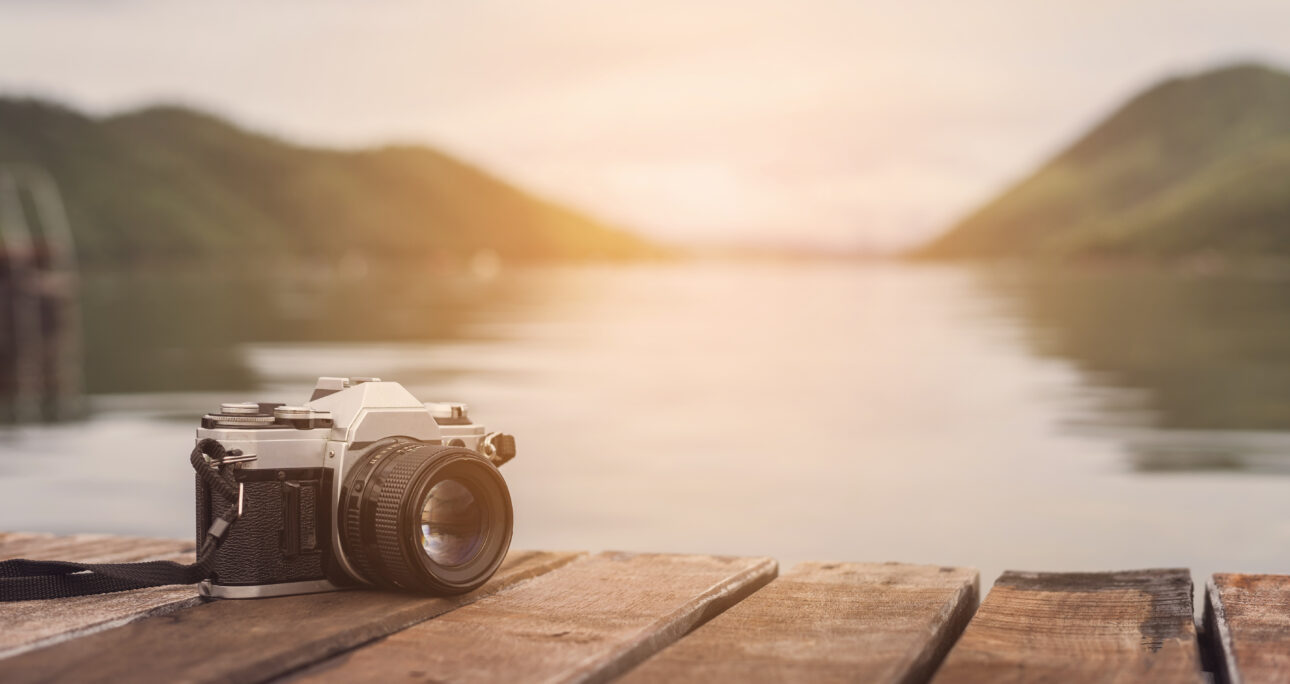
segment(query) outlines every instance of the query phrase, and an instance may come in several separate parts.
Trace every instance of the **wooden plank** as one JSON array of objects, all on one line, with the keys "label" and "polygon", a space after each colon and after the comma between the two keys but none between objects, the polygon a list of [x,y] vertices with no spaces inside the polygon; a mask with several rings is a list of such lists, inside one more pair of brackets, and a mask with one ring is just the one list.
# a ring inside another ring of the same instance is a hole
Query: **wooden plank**
[{"label": "wooden plank", "polygon": [[144,538],[94,534],[57,535],[38,533],[10,533],[0,534],[0,559],[26,558],[34,560],[72,560],[86,562],[123,562],[193,552],[195,544],[190,540]]},{"label": "wooden plank", "polygon": [[0,661],[0,676],[6,683],[44,681],[110,682],[134,680],[145,672],[151,681],[262,681],[394,632],[553,570],[577,558],[581,554],[548,552],[512,552],[494,578],[480,590],[458,597],[423,597],[409,594],[358,590],[255,600],[231,600],[207,602],[161,616],[140,620]]},{"label": "wooden plank", "polygon": [[584,559],[505,594],[500,594],[301,672],[295,679],[313,682],[381,682],[431,679],[438,681],[500,681],[599,682],[620,674],[771,581],[778,570],[773,559],[616,553],[608,552]]},{"label": "wooden plank", "polygon": [[[168,586],[102,595],[35,601],[0,603],[0,659],[9,656],[126,623],[136,619],[196,604],[199,600],[194,586]],[[87,562],[127,562],[156,559],[190,563],[194,561],[192,541],[88,535],[61,536],[27,533],[3,533],[0,537],[0,559],[25,557],[36,560],[69,560]]]},{"label": "wooden plank", "polygon": [[1169,569],[1098,573],[1055,573],[1005,572],[996,583],[933,680],[937,684],[973,682],[1203,682],[1192,607],[1192,585],[1187,569]]},{"label": "wooden plank", "polygon": [[1216,673],[1234,684],[1253,684],[1290,681],[1290,575],[1215,574],[1207,585],[1205,617],[1206,631],[1210,638],[1217,641]]},{"label": "wooden plank", "polygon": [[968,622],[978,603],[979,573],[973,569],[899,564],[847,564],[801,563],[763,589],[629,672],[621,682],[636,684],[655,682],[920,682],[927,680]]},{"label": "wooden plank", "polygon": [[0,531],[0,550],[3,550],[6,545],[23,543],[34,538],[47,538],[55,536],[51,534],[23,532]]}]

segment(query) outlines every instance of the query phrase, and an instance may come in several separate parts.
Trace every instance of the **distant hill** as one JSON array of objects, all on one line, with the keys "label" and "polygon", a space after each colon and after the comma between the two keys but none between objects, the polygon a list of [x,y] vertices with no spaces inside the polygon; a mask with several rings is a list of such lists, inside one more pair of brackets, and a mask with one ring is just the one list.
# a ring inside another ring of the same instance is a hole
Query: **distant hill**
[{"label": "distant hill", "polygon": [[97,119],[48,102],[0,98],[0,163],[32,163],[47,169],[60,184],[83,262],[106,264],[200,260],[257,254],[334,258],[356,249],[366,257],[455,258],[489,247],[504,258],[520,260],[623,258],[655,253],[657,249],[636,236],[606,226],[576,212],[525,193],[473,167],[428,148],[410,146],[348,151],[304,147],[242,129],[218,118],[189,109],[161,107]]},{"label": "distant hill", "polygon": [[1239,65],[1193,76],[1167,80],[1138,95],[1056,157],[917,252],[919,256],[938,258],[1003,257],[1119,257],[1168,258],[1201,254],[1290,256],[1290,74],[1256,65]]}]

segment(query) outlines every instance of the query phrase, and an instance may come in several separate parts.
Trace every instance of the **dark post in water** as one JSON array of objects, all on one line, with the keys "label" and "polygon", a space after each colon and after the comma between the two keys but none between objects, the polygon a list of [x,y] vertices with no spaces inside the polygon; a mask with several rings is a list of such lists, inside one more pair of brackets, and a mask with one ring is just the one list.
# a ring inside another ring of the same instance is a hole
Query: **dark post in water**
[{"label": "dark post in water", "polygon": [[61,198],[53,180],[43,171],[28,167],[0,166],[0,421],[60,420],[75,417],[82,412],[81,332],[74,244]]}]

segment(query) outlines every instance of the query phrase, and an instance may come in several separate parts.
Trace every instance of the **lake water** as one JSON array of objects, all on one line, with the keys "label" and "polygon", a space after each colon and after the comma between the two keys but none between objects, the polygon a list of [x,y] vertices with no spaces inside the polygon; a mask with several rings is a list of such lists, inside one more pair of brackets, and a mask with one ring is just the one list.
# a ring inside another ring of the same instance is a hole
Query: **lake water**
[{"label": "lake water", "polygon": [[775,556],[785,565],[808,559],[913,562],[978,566],[987,585],[1002,569],[1063,570],[1187,566],[1198,579],[1213,571],[1290,571],[1290,278],[1277,274],[1237,277],[1134,271],[1052,273],[895,264],[692,264],[520,269],[490,277],[418,278],[354,270],[272,282],[198,274],[95,276],[85,281],[86,370],[91,412],[82,422],[0,428],[0,529],[189,536],[192,528],[192,478],[187,458],[198,416],[225,400],[303,401],[317,375],[361,375],[401,381],[422,399],[468,401],[475,418],[517,435],[521,455],[503,469],[515,499],[515,548],[616,549]]}]

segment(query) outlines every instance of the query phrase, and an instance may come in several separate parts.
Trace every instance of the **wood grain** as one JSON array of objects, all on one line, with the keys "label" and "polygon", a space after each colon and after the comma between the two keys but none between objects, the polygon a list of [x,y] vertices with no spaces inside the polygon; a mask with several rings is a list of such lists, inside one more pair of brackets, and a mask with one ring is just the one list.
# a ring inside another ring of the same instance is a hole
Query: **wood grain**
[{"label": "wood grain", "polygon": [[979,573],[973,569],[899,564],[848,564],[812,562],[800,564],[765,588],[626,674],[623,683],[678,682],[925,682],[968,622],[978,603]]},{"label": "wood grain", "polygon": [[[140,618],[194,605],[199,601],[195,586],[169,586],[108,594],[36,601],[0,603],[0,658],[9,656],[126,623]],[[66,560],[88,562],[124,562],[159,559],[190,563],[194,560],[192,541],[136,538],[84,534],[67,536],[29,533],[2,533],[0,537],[0,559],[25,558],[36,560]]]},{"label": "wood grain", "polygon": [[976,682],[1203,682],[1192,607],[1192,585],[1187,569],[1172,569],[1098,573],[1042,573],[1006,572],[998,580],[935,676],[936,684]]},{"label": "wood grain", "polygon": [[123,562],[153,557],[157,557],[193,551],[194,545],[191,540],[141,538],[94,534],[57,535],[40,533],[0,532],[0,560],[23,558],[35,560],[67,560],[109,562]]},{"label": "wood grain", "polygon": [[512,552],[494,578],[481,589],[463,596],[439,598],[361,590],[254,600],[214,601],[102,631],[0,661],[0,678],[7,683],[44,681],[111,682],[137,679],[143,674],[155,681],[262,681],[344,651],[549,572],[577,558],[581,554],[548,552]]},{"label": "wood grain", "polygon": [[1254,684],[1290,681],[1290,575],[1215,574],[1207,585],[1205,619],[1207,635],[1218,642],[1216,672],[1234,684]]},{"label": "wood grain", "polygon": [[615,553],[609,552],[586,558],[520,587],[424,623],[300,673],[296,679],[311,682],[377,682],[426,680],[464,682],[599,682],[622,673],[771,581],[778,570],[772,559]]}]

